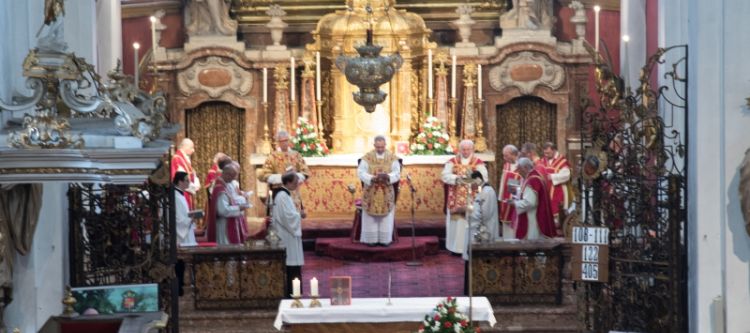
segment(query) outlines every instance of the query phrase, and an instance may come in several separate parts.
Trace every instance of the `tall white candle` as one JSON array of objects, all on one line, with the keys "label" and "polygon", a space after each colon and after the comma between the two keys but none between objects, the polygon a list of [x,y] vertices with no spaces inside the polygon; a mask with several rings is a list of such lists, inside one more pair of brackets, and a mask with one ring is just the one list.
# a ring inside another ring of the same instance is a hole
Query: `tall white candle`
[{"label": "tall white candle", "polygon": [[628,35],[624,35],[622,38],[623,42],[623,63],[621,71],[621,75],[624,79],[625,88],[627,89],[630,87],[629,76],[630,75],[629,70],[628,48],[628,44],[630,39]]},{"label": "tall white candle", "polygon": [[295,100],[295,59],[294,57],[290,57],[290,100],[293,101]]},{"label": "tall white candle", "polygon": [[265,104],[268,100],[267,97],[268,79],[267,74],[268,76],[267,69],[268,68],[263,68],[263,84],[262,86],[263,90],[262,89],[263,98],[262,100]]},{"label": "tall white candle", "polygon": [[451,75],[451,98],[455,98],[456,96],[456,74],[457,60],[457,56],[453,54],[452,58]]},{"label": "tall white candle", "polygon": [[319,296],[318,287],[318,281],[314,276],[310,281],[310,295],[313,296]]},{"label": "tall white candle", "polygon": [[320,52],[316,52],[316,99],[319,103],[321,100],[321,75]]},{"label": "tall white candle", "polygon": [[595,49],[598,53],[599,47],[599,38],[600,40],[599,33],[600,29],[599,18],[601,8],[599,5],[595,5],[597,6],[594,6],[595,18]]},{"label": "tall white candle", "polygon": [[134,82],[136,87],[138,87],[139,83],[139,51],[140,45],[138,42],[134,42],[136,43],[133,43],[134,55]]},{"label": "tall white candle", "polygon": [[157,44],[155,28],[156,22],[157,21],[156,17],[152,16],[150,16],[151,28],[152,49],[152,58],[154,63],[156,62],[155,57],[155,53],[157,48]]},{"label": "tall white candle", "polygon": [[292,282],[293,288],[293,290],[292,295],[296,297],[301,296],[301,283],[299,279],[300,278],[294,278]]},{"label": "tall white candle", "polygon": [[482,98],[482,66],[483,65],[479,64],[477,66],[477,81],[478,99],[481,100]]},{"label": "tall white candle", "polygon": [[432,66],[433,68],[432,61],[432,50],[428,48],[428,98],[433,98],[433,71]]}]

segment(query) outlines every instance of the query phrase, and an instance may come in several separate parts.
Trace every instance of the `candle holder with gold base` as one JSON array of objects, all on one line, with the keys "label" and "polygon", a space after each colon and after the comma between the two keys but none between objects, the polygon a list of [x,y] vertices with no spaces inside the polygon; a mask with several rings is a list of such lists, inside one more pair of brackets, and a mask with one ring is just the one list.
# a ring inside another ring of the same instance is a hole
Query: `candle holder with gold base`
[{"label": "candle holder with gold base", "polygon": [[304,306],[300,300],[301,296],[302,295],[295,295],[293,294],[291,295],[294,300],[291,304],[291,308],[303,308]]},{"label": "candle holder with gold base", "polygon": [[483,131],[483,113],[484,99],[476,99],[477,120],[478,118],[477,127],[476,141],[475,143],[476,151],[483,152],[487,150],[487,143]]},{"label": "candle holder with gold base", "polygon": [[456,112],[457,98],[452,97],[449,99],[450,107],[450,112],[448,124],[449,144],[458,150],[457,144],[458,146],[458,135],[456,132]]},{"label": "candle holder with gold base", "polygon": [[322,307],[322,305],[320,301],[318,299],[319,295],[310,295],[311,299],[312,298],[311,302],[309,306],[311,308]]},{"label": "candle holder with gold base", "polygon": [[68,317],[74,317],[79,314],[74,311],[74,306],[77,302],[75,298],[72,293],[72,290],[70,286],[66,286],[65,296],[62,301],[64,305],[64,309],[62,315]]},{"label": "candle holder with gold base", "polygon": [[434,105],[435,101],[434,98],[429,97],[427,101],[427,117],[429,117],[433,116]]},{"label": "candle holder with gold base", "polygon": [[324,133],[322,115],[322,107],[323,101],[321,100],[316,100],[317,114],[318,125],[317,123],[318,138],[322,144],[323,141]]},{"label": "candle holder with gold base", "polygon": [[260,151],[262,153],[267,155],[271,153],[272,149],[269,133],[269,125],[268,127],[269,119],[268,106],[268,102],[262,102],[262,106],[263,112],[265,116],[264,133]]}]

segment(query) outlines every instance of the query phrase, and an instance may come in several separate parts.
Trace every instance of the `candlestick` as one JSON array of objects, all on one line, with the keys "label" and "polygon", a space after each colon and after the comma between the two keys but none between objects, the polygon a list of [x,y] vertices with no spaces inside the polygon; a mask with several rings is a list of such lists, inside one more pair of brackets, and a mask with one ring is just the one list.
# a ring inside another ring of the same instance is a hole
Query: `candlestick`
[{"label": "candlestick", "polygon": [[433,98],[433,71],[432,66],[433,68],[432,61],[432,50],[428,48],[428,97],[429,99]]},{"label": "candlestick", "polygon": [[139,85],[139,51],[140,45],[138,42],[134,42],[136,43],[133,43],[134,53],[134,83],[136,87],[136,89]]},{"label": "candlestick", "polygon": [[317,278],[313,277],[310,281],[310,295],[313,296],[319,296],[318,289],[318,282]]},{"label": "candlestick", "polygon": [[[294,57],[290,57],[290,100],[293,101],[295,100],[295,59]],[[296,118],[295,120],[292,121],[296,121]]]},{"label": "candlestick", "polygon": [[262,72],[263,76],[262,95],[262,101],[263,103],[267,103],[268,99],[267,98],[267,83],[268,77],[267,68],[263,68]]},{"label": "candlestick", "polygon": [[481,100],[482,98],[482,66],[483,65],[479,64],[477,66],[477,79],[478,99]]},{"label": "candlestick", "polygon": [[629,77],[629,68],[628,51],[629,35],[622,35],[623,45],[623,63],[621,71],[621,75],[624,79],[625,87],[626,90],[629,90],[630,86]]},{"label": "candlestick", "polygon": [[152,59],[155,64],[155,53],[157,48],[157,44],[155,28],[156,22],[157,21],[156,17],[152,16],[150,16],[151,28],[152,49]]},{"label": "candlestick", "polygon": [[477,134],[475,145],[476,151],[483,152],[487,150],[487,143],[483,133],[483,114],[484,100],[480,97],[476,100],[477,120],[477,125],[476,123],[477,130]]},{"label": "candlestick", "polygon": [[458,137],[456,133],[456,114],[457,98],[453,97],[449,99],[450,107],[450,119],[448,132],[449,136],[449,144],[455,148],[457,148],[458,142]]},{"label": "candlestick", "polygon": [[270,140],[269,130],[269,126],[270,116],[268,110],[268,102],[262,102],[262,106],[263,112],[265,116],[263,140],[261,142],[261,146],[260,150],[262,154],[266,154],[266,155],[270,154],[272,150],[272,146]]},{"label": "candlestick", "polygon": [[451,77],[451,98],[455,98],[456,96],[456,74],[457,60],[457,56],[453,54],[452,58]]},{"label": "candlestick", "polygon": [[300,300],[301,296],[297,295],[298,296],[292,295],[292,297],[294,300],[291,305],[292,308],[303,308],[304,306]]},{"label": "candlestick", "polygon": [[599,5],[595,5],[597,6],[594,6],[595,18],[595,49],[598,53],[599,47],[599,33],[600,29],[599,22],[599,17],[601,8]]},{"label": "candlestick", "polygon": [[316,99],[318,102],[321,101],[321,75],[320,52],[316,52]]},{"label": "candlestick", "polygon": [[299,279],[300,278],[294,278],[292,282],[293,287],[293,291],[292,296],[297,296],[297,297],[301,296],[301,283]]},{"label": "candlestick", "polygon": [[392,305],[391,298],[391,288],[392,282],[391,273],[389,270],[388,281],[388,296],[387,305]]}]

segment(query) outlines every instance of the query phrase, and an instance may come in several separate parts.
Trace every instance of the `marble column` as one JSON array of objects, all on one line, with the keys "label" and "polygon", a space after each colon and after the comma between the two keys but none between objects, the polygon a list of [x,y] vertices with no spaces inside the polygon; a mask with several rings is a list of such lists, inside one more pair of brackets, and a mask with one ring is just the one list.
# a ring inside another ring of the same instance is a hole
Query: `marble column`
[{"label": "marble column", "polygon": [[122,59],[122,31],[121,0],[98,0],[96,3],[96,33],[97,71],[100,75],[104,77],[106,73],[115,67],[118,59]]}]

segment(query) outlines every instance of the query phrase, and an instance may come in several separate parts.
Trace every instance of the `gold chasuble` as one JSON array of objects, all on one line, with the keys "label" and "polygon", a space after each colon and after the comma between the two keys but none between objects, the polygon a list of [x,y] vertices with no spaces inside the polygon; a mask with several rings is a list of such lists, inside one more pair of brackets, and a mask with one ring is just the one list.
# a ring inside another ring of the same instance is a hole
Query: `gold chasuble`
[{"label": "gold chasuble", "polygon": [[[384,216],[388,215],[395,205],[395,192],[392,184],[388,182],[384,183],[378,182],[372,182],[370,186],[365,187],[363,195],[363,208],[366,213],[372,216]],[[388,174],[391,170],[392,163],[398,159],[395,155],[386,150],[382,159],[377,158],[377,153],[373,150],[361,158],[368,163],[368,173],[375,175],[382,173]]]},{"label": "gold chasuble", "polygon": [[[471,193],[471,201],[476,195],[478,191],[471,191],[471,184],[458,184],[456,185],[449,185],[448,190],[447,207],[452,212],[461,211],[467,207],[467,194]],[[473,171],[477,171],[477,166],[483,165],[483,162],[478,158],[472,155],[468,164],[464,165],[461,162],[461,158],[457,156],[452,158],[449,162],[453,164],[452,172],[460,178],[469,177]]]},{"label": "gold chasuble", "polygon": [[[267,182],[269,177],[274,174],[282,175],[288,172],[294,172],[303,174],[305,177],[309,177],[310,171],[303,158],[299,152],[290,149],[286,152],[280,151],[273,151],[267,158],[258,176],[260,181]],[[301,211],[302,207],[300,192],[299,189],[292,191],[291,195],[296,207]],[[273,190],[281,187],[281,184],[269,184]]]}]

